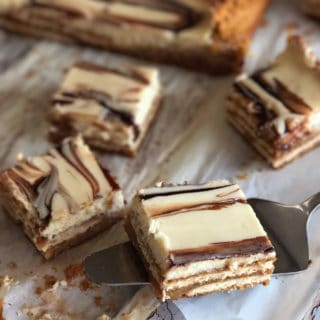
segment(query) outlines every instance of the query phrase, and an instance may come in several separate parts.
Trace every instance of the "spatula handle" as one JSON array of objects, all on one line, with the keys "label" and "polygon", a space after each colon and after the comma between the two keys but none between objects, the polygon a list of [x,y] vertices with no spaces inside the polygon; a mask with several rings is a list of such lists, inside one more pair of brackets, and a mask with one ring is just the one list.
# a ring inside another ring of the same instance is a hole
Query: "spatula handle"
[{"label": "spatula handle", "polygon": [[302,206],[304,210],[308,216],[312,213],[317,206],[320,205],[320,192],[317,193],[306,200],[302,203]]}]

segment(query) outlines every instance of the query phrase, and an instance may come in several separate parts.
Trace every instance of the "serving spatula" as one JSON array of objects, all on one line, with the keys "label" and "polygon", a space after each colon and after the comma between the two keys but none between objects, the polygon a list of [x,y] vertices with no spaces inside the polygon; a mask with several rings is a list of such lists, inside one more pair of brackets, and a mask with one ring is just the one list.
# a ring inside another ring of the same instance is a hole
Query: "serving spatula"
[{"label": "serving spatula", "polygon": [[[320,194],[319,192],[302,203],[297,205],[288,205],[262,199],[253,198],[248,200],[268,234],[275,248],[277,259],[274,274],[289,274],[298,272],[306,269],[310,263],[307,232],[307,223],[310,216],[314,210],[320,203]],[[128,242],[101,251],[93,254],[85,259],[85,269],[89,277],[96,283],[102,283],[112,286],[139,286],[149,284],[147,273],[130,242]]]}]

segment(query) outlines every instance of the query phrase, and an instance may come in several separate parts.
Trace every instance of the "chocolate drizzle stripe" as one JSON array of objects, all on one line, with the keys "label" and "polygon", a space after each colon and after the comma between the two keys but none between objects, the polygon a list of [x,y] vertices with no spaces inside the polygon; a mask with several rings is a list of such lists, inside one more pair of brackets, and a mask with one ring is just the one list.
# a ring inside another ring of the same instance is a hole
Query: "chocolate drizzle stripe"
[{"label": "chocolate drizzle stripe", "polygon": [[11,169],[8,169],[6,172],[8,177],[14,182],[15,182],[21,192],[25,194],[29,201],[32,201],[35,196],[35,191],[29,183],[18,175],[18,174]]},{"label": "chocolate drizzle stripe", "polygon": [[170,251],[170,260],[173,265],[180,265],[192,262],[214,259],[221,259],[234,257],[241,256],[249,256],[255,254],[262,253],[266,253],[274,251],[273,247],[268,238],[264,236],[254,238],[237,241],[224,242],[218,243],[213,243],[202,247],[177,250]]},{"label": "chocolate drizzle stripe", "polygon": [[[218,186],[214,187],[205,187],[197,189],[193,189],[185,190],[187,189],[181,190],[177,190],[165,192],[161,193],[162,192],[157,192],[149,194],[139,194],[139,198],[142,200],[147,200],[156,197],[164,197],[173,195],[182,194],[186,193],[186,194],[190,193],[194,193],[210,191],[216,190],[228,187],[233,186],[233,184],[229,184],[229,185]],[[162,189],[160,188],[159,188],[160,190]]]},{"label": "chocolate drizzle stripe", "polygon": [[277,87],[278,96],[291,112],[304,115],[312,112],[312,108],[306,103],[304,101],[301,97],[298,96],[287,88],[282,82],[277,79],[274,79],[275,83],[276,83]]},{"label": "chocolate drizzle stripe", "polygon": [[[65,97],[75,99],[79,98],[82,99],[94,100],[98,102],[101,106],[108,110],[111,114],[113,116],[119,119],[126,124],[133,127],[134,133],[134,137],[136,141],[140,133],[140,129],[135,123],[132,115],[125,112],[122,112],[110,106],[109,102],[110,98],[107,93],[104,93],[92,90],[81,90],[83,91],[72,92],[68,92],[64,91],[60,93],[62,97]],[[105,116],[108,117],[108,114]]]},{"label": "chocolate drizzle stripe", "polygon": [[264,80],[262,76],[263,72],[268,71],[268,69],[264,69],[254,73],[251,77],[252,81],[253,80],[262,87],[265,91],[276,99],[282,102],[291,112],[299,114],[303,114],[307,113],[312,112],[312,108],[293,92],[288,89],[286,85],[282,83],[279,79],[274,78],[273,80],[276,86],[274,89],[266,80]]},{"label": "chocolate drizzle stripe", "polygon": [[111,174],[109,170],[104,167],[103,167],[100,165],[99,165],[104,175],[108,181],[113,190],[113,191],[117,191],[120,190],[120,186],[119,185],[115,179]]},{"label": "chocolate drizzle stripe", "polygon": [[262,126],[268,122],[274,120],[277,116],[274,112],[266,107],[263,101],[259,97],[243,84],[239,82],[235,82],[233,86],[240,93],[254,103],[254,106],[257,113],[256,114],[259,120],[259,126]]},{"label": "chocolate drizzle stripe", "polygon": [[[96,197],[100,190],[99,185],[97,181],[90,171],[85,166],[81,160],[79,156],[76,151],[76,148],[75,143],[72,139],[69,143],[69,146],[70,150],[72,153],[76,162],[77,162],[77,166],[76,166],[72,163],[71,163],[86,179],[90,184],[92,188],[94,198],[95,197]],[[66,159],[66,154],[65,157]]]},{"label": "chocolate drizzle stripe", "polygon": [[153,215],[151,213],[150,217],[155,218],[175,215],[193,211],[214,210],[220,210],[224,208],[226,208],[237,203],[243,203],[243,204],[247,203],[246,199],[232,199],[224,201],[218,202],[203,203],[199,205],[195,205],[185,206],[183,208],[179,209],[170,210],[157,213]]}]

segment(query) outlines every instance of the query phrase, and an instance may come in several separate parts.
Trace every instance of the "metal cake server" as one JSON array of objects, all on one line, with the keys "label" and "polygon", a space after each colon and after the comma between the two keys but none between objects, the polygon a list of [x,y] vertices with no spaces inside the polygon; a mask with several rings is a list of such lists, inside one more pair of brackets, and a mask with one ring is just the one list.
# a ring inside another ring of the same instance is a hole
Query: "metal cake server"
[{"label": "metal cake server", "polygon": [[[275,248],[277,259],[274,274],[289,274],[298,272],[306,269],[310,263],[307,234],[307,223],[310,216],[314,210],[320,203],[320,192],[298,205],[288,205],[262,199],[251,198],[247,200],[253,208],[271,240]],[[128,242],[93,254],[85,259],[85,269],[88,275],[94,282],[106,284],[110,286],[138,286],[145,285],[149,283],[146,271],[140,260],[137,256],[132,245]]]}]

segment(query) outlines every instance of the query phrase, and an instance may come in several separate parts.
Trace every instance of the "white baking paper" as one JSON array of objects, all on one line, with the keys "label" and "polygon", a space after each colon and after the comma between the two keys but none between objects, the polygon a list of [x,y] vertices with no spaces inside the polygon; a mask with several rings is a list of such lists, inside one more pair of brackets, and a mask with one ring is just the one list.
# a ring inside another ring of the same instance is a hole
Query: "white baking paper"
[{"label": "white baking paper", "polygon": [[[291,203],[298,203],[320,190],[320,147],[280,170],[272,170],[242,139],[225,121],[225,97],[230,89],[233,77],[216,78],[167,66],[160,66],[165,98],[155,122],[146,138],[141,151],[136,159],[129,159],[121,156],[98,154],[101,161],[111,169],[124,188],[126,197],[130,199],[136,189],[158,180],[178,182],[201,182],[217,178],[227,178],[239,183],[249,197],[253,196]],[[0,218],[0,275],[10,274],[19,282],[5,298],[4,313],[7,320],[27,319],[24,310],[43,307],[42,295],[34,294],[35,289],[44,285],[44,275],[52,275],[60,281],[54,290],[60,302],[49,310],[58,319],[94,319],[104,312],[115,313],[130,296],[113,289],[96,288],[80,291],[79,284],[84,278],[79,277],[66,284],[64,272],[66,267],[79,262],[90,253],[127,239],[120,226],[116,226],[113,230],[64,253],[52,261],[46,263],[22,234],[20,227],[15,225],[1,211]],[[101,51],[41,41],[29,40],[33,47],[27,56],[6,71],[0,74],[0,155],[2,167],[11,166],[18,152],[30,155],[44,151],[48,145],[45,138],[47,125],[44,119],[49,105],[49,99],[63,77],[63,69],[79,58],[100,63],[115,65],[136,60]],[[224,293],[176,301],[188,320],[274,320],[317,319],[316,308],[320,284],[320,214],[314,213],[308,226],[310,251],[312,262],[308,270],[296,275],[273,277],[269,286],[261,286],[241,292]],[[247,61],[246,70],[250,72],[265,65],[283,48],[288,32],[303,34],[311,43],[320,57],[320,24],[300,15],[298,1],[274,0],[267,13],[265,22],[256,33]],[[14,36],[8,36],[11,40],[25,44],[25,38]],[[6,33],[1,33],[1,37],[7,37]]]}]

